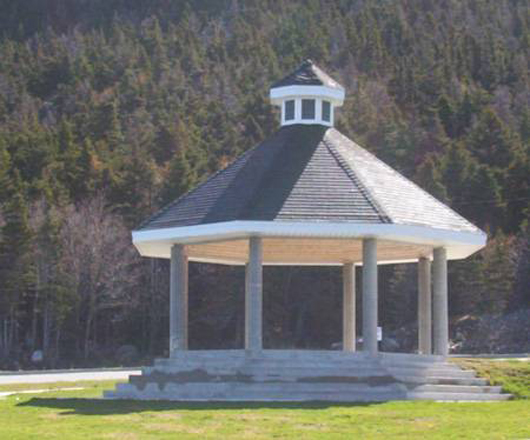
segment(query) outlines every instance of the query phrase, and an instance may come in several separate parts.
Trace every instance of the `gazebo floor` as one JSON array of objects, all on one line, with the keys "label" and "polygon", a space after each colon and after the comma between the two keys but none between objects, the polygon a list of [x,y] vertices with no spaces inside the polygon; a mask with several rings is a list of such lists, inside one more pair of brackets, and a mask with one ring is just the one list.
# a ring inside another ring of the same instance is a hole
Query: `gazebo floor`
[{"label": "gazebo floor", "polygon": [[510,398],[510,394],[501,394],[501,387],[487,386],[486,380],[477,378],[473,372],[463,370],[439,356],[389,353],[371,355],[361,352],[306,350],[263,350],[255,353],[242,350],[190,350],[180,352],[170,359],[157,359],[152,367],[144,368],[141,375],[130,376],[129,383],[117,385],[116,390],[105,392],[105,398],[116,399],[171,400],[180,401],[332,401],[357,402],[424,399],[441,400],[504,400]]}]

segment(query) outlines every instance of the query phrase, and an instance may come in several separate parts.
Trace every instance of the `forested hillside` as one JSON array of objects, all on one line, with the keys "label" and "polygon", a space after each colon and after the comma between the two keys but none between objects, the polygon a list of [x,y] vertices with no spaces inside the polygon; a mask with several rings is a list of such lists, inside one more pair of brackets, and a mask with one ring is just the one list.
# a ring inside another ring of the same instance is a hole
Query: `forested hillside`
[{"label": "forested hillside", "polygon": [[[303,1],[255,0],[0,0],[0,368],[25,364],[33,350],[43,348],[47,365],[104,362],[123,344],[133,344],[143,356],[161,355],[167,348],[168,316],[168,262],[140,258],[130,242],[130,232],[141,220],[274,132],[280,119],[268,101],[269,85],[296,67],[304,58],[310,58],[345,86],[348,98],[339,113],[337,128],[490,233],[488,248],[466,261],[450,263],[450,307],[455,339],[477,338],[476,317],[516,316],[510,322],[527,322],[520,311],[530,309],[530,105],[530,8],[527,0],[307,0]],[[341,338],[341,284],[339,268],[267,268],[265,274],[265,346],[327,347]],[[191,347],[237,347],[243,344],[243,270],[236,268],[192,264],[190,276]],[[416,317],[416,265],[381,268],[380,318],[386,334],[414,332]],[[524,328],[509,324],[521,342],[515,349],[530,350]],[[475,350],[498,349],[485,330]]]}]

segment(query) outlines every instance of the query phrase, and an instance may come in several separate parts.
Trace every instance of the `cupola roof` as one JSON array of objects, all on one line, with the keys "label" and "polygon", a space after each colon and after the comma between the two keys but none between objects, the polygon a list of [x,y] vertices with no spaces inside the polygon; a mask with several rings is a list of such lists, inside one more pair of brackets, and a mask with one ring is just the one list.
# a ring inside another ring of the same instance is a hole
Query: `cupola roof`
[{"label": "cupola roof", "polygon": [[343,87],[326,73],[317,66],[309,59],[307,59],[294,71],[282,79],[274,83],[271,87],[271,89],[289,86],[324,86],[335,89],[344,91]]}]

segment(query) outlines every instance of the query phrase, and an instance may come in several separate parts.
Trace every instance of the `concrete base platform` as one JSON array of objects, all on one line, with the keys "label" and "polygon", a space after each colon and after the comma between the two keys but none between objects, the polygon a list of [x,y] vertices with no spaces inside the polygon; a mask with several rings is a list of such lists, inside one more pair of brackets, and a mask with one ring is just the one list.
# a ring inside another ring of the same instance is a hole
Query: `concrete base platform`
[{"label": "concrete base platform", "polygon": [[140,375],[131,375],[127,384],[118,384],[116,390],[105,392],[105,397],[111,399],[129,399],[195,401],[330,401],[357,402],[424,399],[435,400],[504,400],[511,397],[507,394],[501,394],[501,388],[488,386],[486,380],[477,378],[473,372],[466,371],[438,356],[381,353],[375,356],[359,352],[296,350],[265,350],[253,353],[243,350],[210,350],[206,351],[182,351],[172,358],[156,360],[153,366],[144,369]]}]

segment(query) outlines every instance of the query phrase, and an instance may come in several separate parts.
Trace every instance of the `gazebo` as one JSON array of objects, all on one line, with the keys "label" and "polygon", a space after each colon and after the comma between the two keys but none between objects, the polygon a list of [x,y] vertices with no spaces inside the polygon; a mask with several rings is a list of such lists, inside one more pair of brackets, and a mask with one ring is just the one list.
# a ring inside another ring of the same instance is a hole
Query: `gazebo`
[{"label": "gazebo", "polygon": [[[333,128],[336,109],[342,105],[345,95],[343,87],[308,60],[270,89],[271,103],[281,108],[281,127],[275,134],[247,152],[199,186],[160,210],[133,232],[133,242],[142,256],[171,259],[169,359],[161,359],[106,395],[110,398],[189,400],[322,400],[351,401],[426,398],[479,400],[504,398],[497,387],[487,387],[484,381],[446,361],[448,353],[448,306],[447,261],[466,258],[486,244],[486,234],[458,214]],[[262,343],[263,265],[341,265],[343,276],[343,350],[267,350]],[[245,347],[240,350],[188,350],[188,261],[245,266]],[[381,353],[378,348],[378,264],[418,263],[418,354]],[[358,265],[362,271],[361,301],[362,351],[356,351],[356,295],[355,270]]]}]

